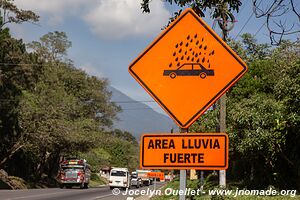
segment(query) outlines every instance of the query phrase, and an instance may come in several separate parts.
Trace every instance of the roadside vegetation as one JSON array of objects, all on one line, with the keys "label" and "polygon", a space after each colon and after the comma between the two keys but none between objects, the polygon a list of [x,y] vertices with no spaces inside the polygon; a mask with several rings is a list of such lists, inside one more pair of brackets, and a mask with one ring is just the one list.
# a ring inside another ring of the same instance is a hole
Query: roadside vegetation
[{"label": "roadside vegetation", "polygon": [[98,173],[100,168],[104,166],[120,166],[134,169],[138,164],[138,148],[136,140],[130,133],[111,129],[113,122],[116,118],[116,114],[122,109],[110,100],[111,94],[107,89],[108,83],[107,79],[91,76],[76,67],[68,57],[67,52],[72,45],[65,33],[56,31],[46,34],[37,41],[26,44],[20,39],[13,38],[7,25],[11,23],[37,22],[39,17],[31,11],[20,10],[10,1],[0,1],[0,120],[0,168],[6,171],[11,176],[16,176],[29,183],[49,185],[55,185],[59,161],[64,157],[72,156],[85,158],[92,164],[92,171]]},{"label": "roadside vegetation", "polygon": [[104,178],[98,175],[100,174],[97,173],[92,173],[90,179],[91,177],[89,186],[92,187],[101,187],[99,186],[107,185],[108,181]]},{"label": "roadside vegetation", "polygon": [[[106,166],[126,167],[133,171],[138,165],[138,144],[130,133],[117,130],[110,130],[117,113],[121,111],[119,107],[110,100],[111,95],[107,88],[108,80],[90,75],[78,69],[68,57],[67,52],[72,45],[65,33],[54,31],[43,36],[37,41],[27,44],[20,39],[13,38],[7,25],[11,23],[37,22],[39,17],[31,11],[20,10],[14,6],[13,1],[0,1],[0,142],[0,168],[6,171],[9,176],[4,173],[3,178],[7,177],[9,183],[17,182],[24,187],[35,187],[39,185],[55,185],[59,161],[65,156],[75,156],[86,158],[91,165],[93,173],[98,173],[100,168]],[[235,186],[250,189],[265,189],[269,187],[273,187],[278,190],[286,189],[291,190],[296,189],[300,191],[300,82],[300,39],[294,42],[282,40],[280,46],[272,47],[266,44],[258,44],[253,36],[244,33],[240,41],[231,40],[227,43],[248,63],[249,70],[241,80],[228,92],[227,111],[227,130],[230,140],[229,168],[227,172],[228,188]],[[203,116],[190,128],[190,132],[215,132],[218,124],[218,107]],[[210,188],[216,182],[208,181],[204,189]],[[206,179],[211,178],[211,172],[206,170],[205,175]],[[195,187],[200,187],[199,182],[188,182]],[[179,187],[175,180],[172,187]],[[95,175],[93,181],[101,181]],[[3,14],[11,17],[4,18]]]},{"label": "roadside vegetation", "polygon": [[[287,41],[282,41],[281,45],[277,47],[271,47],[266,44],[258,44],[254,38],[249,34],[244,34],[238,42],[231,40],[230,44],[233,48],[248,64],[249,70],[241,80],[228,92],[227,115],[227,132],[229,136],[229,145],[230,149],[229,160],[229,168],[227,171],[227,179],[231,181],[240,182],[248,188],[263,189],[272,186],[279,189],[300,189],[300,176],[299,172],[300,166],[300,135],[299,131],[300,125],[300,115],[299,111],[300,105],[300,53],[300,41],[293,42]],[[190,132],[212,132],[216,131],[217,123],[218,108],[213,111],[210,111],[198,120],[191,128]]]},{"label": "roadside vegetation", "polygon": [[[283,40],[288,36],[299,36],[299,10],[295,4],[296,0],[284,1],[261,1],[253,0],[250,4],[253,12],[234,39],[230,39],[229,32],[234,28],[236,11],[239,15],[248,2],[239,0],[225,0],[219,1],[209,0],[205,1],[193,0],[166,0],[165,3],[174,4],[182,8],[190,7],[201,17],[211,17],[220,28],[223,38],[248,65],[249,70],[227,94],[226,132],[229,136],[229,145],[230,149],[229,160],[229,168],[227,172],[227,180],[239,182],[247,188],[262,189],[271,186],[280,189],[296,189],[300,192],[300,130],[300,42],[299,37],[293,41]],[[219,132],[219,105],[213,111],[209,111],[190,127],[189,132]],[[266,21],[253,36],[249,34],[240,35],[253,15]],[[279,46],[271,46],[267,44],[257,44],[255,37],[264,26],[268,32],[270,44]],[[152,12],[150,6],[152,2],[148,0],[143,0],[141,8],[143,12]],[[170,18],[168,26],[180,15],[181,9]],[[289,26],[283,22],[290,22]],[[228,67],[229,71],[231,66],[223,66]]]},{"label": "roadside vegetation", "polygon": [[[282,196],[278,195],[270,196],[266,196],[244,195],[236,195],[235,193],[237,189],[242,190],[247,188],[239,187],[242,186],[238,183],[233,182],[229,182],[226,189],[233,191],[231,195],[209,195],[209,190],[221,190],[218,185],[218,177],[216,174],[212,174],[204,180],[203,184],[200,183],[200,180],[187,180],[187,188],[197,191],[197,189],[201,188],[201,195],[186,195],[186,200],[232,200],[236,199],[247,200],[275,200],[296,199],[300,199],[300,195],[290,195]],[[175,194],[176,195],[164,195],[164,192],[167,188],[170,193],[170,187],[174,191],[178,190],[179,186],[179,178],[177,178],[172,181],[164,185],[161,189],[163,195],[159,196],[155,196],[150,199],[153,200],[179,200],[179,196]],[[269,188],[264,189],[268,190]],[[272,190],[274,189],[276,188],[272,188]]]},{"label": "roadside vegetation", "polygon": [[[249,70],[243,78],[228,92],[227,115],[227,132],[229,136],[230,155],[229,156],[229,167],[227,171],[227,184],[226,189],[231,189],[266,190],[271,188],[278,191],[283,190],[297,190],[297,197],[285,196],[239,196],[238,199],[252,200],[253,199],[274,199],[278,200],[289,199],[300,199],[299,195],[300,187],[300,176],[299,172],[300,166],[300,136],[299,132],[300,124],[300,115],[299,111],[300,105],[300,41],[293,42],[287,41],[282,41],[281,45],[277,47],[272,47],[266,44],[258,44],[251,34],[243,34],[239,42],[230,40],[229,44],[248,64]],[[187,187],[194,189],[203,188],[204,195],[192,197],[187,195],[188,199],[235,199],[233,195],[229,196],[209,196],[207,192],[210,189],[219,188],[218,172],[208,171],[204,171],[204,182],[200,184],[200,180],[188,180]],[[189,132],[215,132],[218,127],[218,117],[219,107],[214,110],[210,110],[203,116],[190,128]],[[162,190],[166,188],[179,189],[179,180],[176,179],[164,186]],[[152,198],[157,200],[168,199],[178,199],[177,195],[173,196],[164,196]],[[197,171],[199,178],[201,171]]]}]

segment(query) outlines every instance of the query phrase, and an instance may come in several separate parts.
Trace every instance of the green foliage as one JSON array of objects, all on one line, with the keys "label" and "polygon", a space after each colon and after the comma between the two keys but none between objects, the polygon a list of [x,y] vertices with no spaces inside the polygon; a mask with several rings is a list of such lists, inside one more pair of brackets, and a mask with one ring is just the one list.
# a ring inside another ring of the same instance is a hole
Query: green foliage
[{"label": "green foliage", "polygon": [[116,129],[108,133],[122,140],[128,141],[129,142],[137,146],[138,146],[138,144],[135,137],[130,133],[126,131],[124,131],[124,132],[118,129]]},{"label": "green foliage", "polygon": [[[295,154],[286,153],[284,149],[289,148],[293,148],[292,152],[299,151],[298,147],[295,148],[294,142],[299,142],[299,137],[298,132],[291,128],[290,124],[293,123],[290,117],[292,115],[294,119],[299,117],[299,112],[291,112],[291,108],[295,108],[299,98],[294,95],[300,89],[299,80],[299,70],[297,71],[299,59],[297,55],[298,44],[291,45],[274,49],[270,57],[263,60],[256,60],[251,62],[247,78],[241,80],[240,84],[252,85],[252,90],[246,87],[247,95],[243,94],[239,85],[232,90],[229,104],[231,103],[228,117],[230,125],[229,136],[230,134],[233,143],[235,154],[243,156],[249,160],[250,171],[253,176],[251,182],[256,178],[256,184],[260,181],[262,185],[273,184],[278,186],[282,186],[287,183],[278,183],[278,179],[283,179],[282,172],[286,175],[284,168],[290,168],[290,159],[288,155],[292,155],[295,166],[299,166],[299,157]],[[288,86],[284,84],[289,81],[294,83]],[[270,170],[268,178],[266,178],[265,173]],[[288,98],[291,102],[287,103],[283,100]],[[299,121],[293,124],[299,128]],[[283,93],[287,95],[283,98],[279,94]],[[291,69],[294,73],[285,73]],[[294,90],[289,96],[290,89]],[[292,187],[298,187],[296,183]],[[278,163],[283,166],[279,167]],[[277,174],[275,178],[273,174]],[[264,174],[264,179],[261,175]],[[237,96],[242,94],[239,98]]]},{"label": "green foliage", "polygon": [[91,173],[91,175],[90,179],[94,181],[100,181],[101,180],[99,176],[95,173]]},{"label": "green foliage", "polygon": [[15,4],[14,5],[13,0],[1,0],[0,3],[0,31],[6,24],[11,23],[15,23],[20,24],[24,22],[36,22],[39,20],[39,16],[37,15],[33,12],[29,10],[24,10],[17,8]]},{"label": "green foliage", "polygon": [[[204,13],[207,9],[211,9],[213,11],[212,14],[212,18],[216,18],[221,17],[222,14],[224,10],[224,5],[228,3],[229,7],[228,14],[233,11],[239,11],[239,7],[241,6],[242,2],[239,0],[189,0],[167,0],[165,1],[171,4],[175,3],[181,7],[188,6],[189,6],[193,8],[197,11],[197,13],[204,17]],[[150,12],[150,6],[149,8],[150,0],[143,0],[141,7],[144,13],[145,12]]]},{"label": "green foliage", "polygon": [[18,119],[20,112],[19,108],[23,90],[33,88],[36,81],[36,77],[38,70],[34,64],[36,63],[36,56],[27,52],[26,51],[25,44],[20,40],[15,39],[10,36],[9,29],[5,28],[6,29],[0,29],[0,95],[1,93],[0,102],[0,135],[1,139],[0,148],[0,167],[12,153],[19,150],[22,146],[22,141],[23,141],[21,128]]},{"label": "green foliage", "polygon": [[130,169],[130,170],[134,170],[138,167],[139,163],[139,146],[135,138],[128,132],[123,132],[117,129],[116,130],[99,134],[95,137],[93,145],[95,147],[87,152],[83,152],[79,153],[79,157],[87,159],[92,167],[93,172],[98,172],[103,167],[126,167]]},{"label": "green foliage", "polygon": [[[57,175],[58,163],[62,156],[76,156],[87,159],[92,166],[94,171],[98,171],[103,166],[117,166],[135,169],[138,165],[138,145],[135,139],[130,133],[117,130],[109,132],[104,131],[111,127],[113,120],[120,109],[115,103],[110,102],[111,93],[107,91],[107,80],[88,75],[84,72],[75,68],[67,58],[67,49],[72,45],[65,33],[61,32],[48,33],[42,37],[40,41],[27,45],[34,51],[29,54],[21,40],[16,40],[10,37],[8,28],[0,31],[0,55],[1,62],[0,90],[1,94],[0,109],[0,133],[3,140],[0,145],[0,166],[7,170],[11,174],[22,177],[30,181],[37,181],[44,177],[53,178]],[[27,166],[25,169],[20,170],[20,162]]]},{"label": "green foliage", "polygon": [[96,173],[92,173],[90,179],[90,184],[88,184],[92,187],[99,187],[101,185],[106,185],[107,183],[107,181],[102,177],[101,177]]},{"label": "green foliage", "polygon": [[28,44],[28,47],[32,49],[38,54],[41,59],[48,62],[61,61],[67,56],[67,49],[69,49],[72,45],[71,41],[68,40],[66,33],[62,32],[54,31],[56,32],[50,32],[40,38],[40,41],[33,41],[32,43]]},{"label": "green foliage", "polygon": [[112,156],[111,154],[104,149],[99,147],[96,147],[85,153],[81,152],[79,153],[79,157],[85,158],[89,163],[92,167],[92,171],[97,172],[103,167],[110,166],[110,160]]},{"label": "green foliage", "polygon": [[[241,42],[229,41],[230,45],[248,62],[249,70],[245,75],[228,93],[227,110],[227,130],[230,140],[230,167],[228,171],[229,179],[242,181],[247,187],[260,188],[264,188],[270,185],[274,185],[280,188],[299,188],[299,175],[298,170],[300,165],[299,148],[300,138],[299,131],[299,104],[300,78],[299,74],[300,70],[299,42],[293,43],[286,41],[279,47],[272,49],[267,45],[263,44],[257,44],[255,39],[250,34],[244,34]],[[209,111],[196,122],[192,127],[192,131],[199,132],[207,132],[214,131],[218,122],[218,106],[215,110]],[[285,181],[286,177],[290,177],[289,181]]]},{"label": "green foliage", "polygon": [[123,140],[118,138],[113,138],[105,143],[104,145],[103,143],[103,148],[104,148],[109,152],[111,156],[110,161],[111,166],[116,167],[126,167],[130,170],[135,170],[138,166],[139,150],[139,146],[137,145],[132,145],[132,143]]}]

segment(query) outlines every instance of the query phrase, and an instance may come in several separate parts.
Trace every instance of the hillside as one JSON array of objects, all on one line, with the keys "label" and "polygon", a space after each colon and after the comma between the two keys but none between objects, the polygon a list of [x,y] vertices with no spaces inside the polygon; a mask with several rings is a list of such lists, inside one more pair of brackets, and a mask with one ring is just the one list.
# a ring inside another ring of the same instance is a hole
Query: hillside
[{"label": "hillside", "polygon": [[129,97],[127,95],[112,87],[108,87],[112,92],[112,101],[117,102],[118,105],[121,106],[123,111],[118,114],[119,120],[114,122],[114,127],[122,130],[130,132],[138,139],[142,133],[157,133],[170,132],[172,128],[176,131],[178,129],[176,124],[167,116],[159,113],[155,111],[145,104],[135,101]]}]

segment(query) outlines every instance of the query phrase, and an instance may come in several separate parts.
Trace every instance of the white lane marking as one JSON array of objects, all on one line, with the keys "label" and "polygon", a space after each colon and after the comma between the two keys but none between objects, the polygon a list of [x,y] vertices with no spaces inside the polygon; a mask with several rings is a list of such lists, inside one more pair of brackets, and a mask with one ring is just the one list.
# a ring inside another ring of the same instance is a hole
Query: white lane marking
[{"label": "white lane marking", "polygon": [[98,199],[99,199],[111,196],[116,196],[112,194],[107,194],[109,195],[97,196],[99,197],[94,197],[95,200]]},{"label": "white lane marking", "polygon": [[[34,195],[19,197],[15,197],[7,199],[8,200],[13,200],[24,199],[37,197],[46,196],[59,194],[64,193],[67,191],[62,191],[60,192],[51,193],[43,194]],[[78,191],[77,193],[79,193]]]}]

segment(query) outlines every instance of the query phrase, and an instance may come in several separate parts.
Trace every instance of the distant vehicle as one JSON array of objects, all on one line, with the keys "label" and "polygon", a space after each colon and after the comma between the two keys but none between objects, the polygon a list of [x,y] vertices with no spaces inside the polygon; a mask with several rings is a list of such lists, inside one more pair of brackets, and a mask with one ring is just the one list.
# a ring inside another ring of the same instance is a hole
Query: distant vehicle
[{"label": "distant vehicle", "polygon": [[198,76],[203,79],[207,77],[205,76],[214,76],[214,70],[210,69],[207,69],[202,65],[198,63],[187,63],[180,66],[180,67],[175,70],[164,70],[163,75],[164,76],[171,76],[169,77],[173,79],[177,76]]},{"label": "distant vehicle", "polygon": [[136,170],[138,177],[141,178],[142,182],[142,184],[148,186],[152,184],[153,182],[153,178],[148,177],[147,173],[152,171],[150,170]]},{"label": "distant vehicle", "polygon": [[174,177],[174,175],[168,174],[169,175],[165,175],[165,181],[172,181]]},{"label": "distant vehicle", "polygon": [[131,186],[135,186],[137,188],[144,186],[143,185],[142,179],[139,177],[138,176],[137,172],[135,171],[131,173]]},{"label": "distant vehicle", "polygon": [[112,168],[110,174],[109,183],[110,189],[117,188],[130,188],[130,176],[129,172],[127,168]]},{"label": "distant vehicle", "polygon": [[78,186],[83,189],[87,189],[89,184],[91,172],[90,167],[84,159],[68,159],[63,161],[60,163],[59,176],[58,174],[60,188],[64,188],[64,187],[68,188],[72,188],[74,186]]}]

